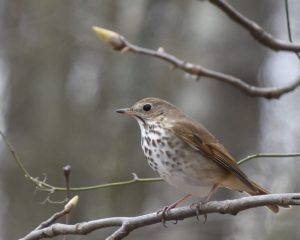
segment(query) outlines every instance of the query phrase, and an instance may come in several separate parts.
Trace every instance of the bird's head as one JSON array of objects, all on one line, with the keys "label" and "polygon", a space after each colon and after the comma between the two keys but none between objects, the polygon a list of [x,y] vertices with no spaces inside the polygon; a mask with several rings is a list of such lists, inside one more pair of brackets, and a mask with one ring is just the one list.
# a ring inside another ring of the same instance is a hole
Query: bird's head
[{"label": "bird's head", "polygon": [[137,119],[139,123],[143,123],[146,124],[149,122],[155,122],[159,121],[162,122],[166,120],[170,115],[174,116],[180,114],[180,112],[175,106],[164,100],[158,98],[148,97],[150,98],[145,98],[135,103],[132,107],[120,109],[116,110],[117,113],[125,114],[133,117]]}]

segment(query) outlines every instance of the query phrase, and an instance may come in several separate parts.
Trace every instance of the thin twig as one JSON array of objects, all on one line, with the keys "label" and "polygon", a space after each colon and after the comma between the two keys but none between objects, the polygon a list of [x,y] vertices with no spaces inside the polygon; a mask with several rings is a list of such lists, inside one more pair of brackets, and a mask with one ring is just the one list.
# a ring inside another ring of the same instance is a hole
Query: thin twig
[{"label": "thin twig", "polygon": [[[65,180],[66,190],[66,200],[69,201],[70,199],[70,180],[71,170],[71,166],[69,165],[67,165],[63,167],[63,171]],[[69,224],[70,216],[68,212],[65,216],[65,224]],[[67,235],[64,235],[64,240],[67,240]]]},{"label": "thin twig", "polygon": [[300,52],[300,45],[298,44],[291,43],[287,42],[277,39],[267,32],[260,26],[255,22],[249,19],[234,8],[228,3],[226,1],[220,0],[209,0],[209,3],[210,2],[217,7],[235,22],[242,26],[245,29],[259,42],[264,45],[276,51],[281,51]]},{"label": "thin twig", "polygon": [[263,97],[268,99],[277,98],[281,97],[284,94],[292,91],[297,88],[300,84],[300,76],[292,82],[282,87],[258,87],[250,85],[238,78],[231,75],[226,74],[212,70],[206,68],[202,66],[182,60],[169,53],[165,52],[163,48],[158,48],[158,50],[153,50],[145,48],[135,45],[131,43],[123,36],[111,31],[101,28],[97,27],[93,27],[93,29],[96,33],[103,41],[104,37],[106,42],[117,51],[126,52],[130,52],[143,55],[149,56],[160,59],[172,65],[172,68],[176,68],[180,69],[189,74],[196,76],[196,80],[201,77],[206,77],[220,81],[226,83],[235,87],[239,89],[250,96],[257,97]]},{"label": "thin twig", "polygon": [[58,219],[67,214],[64,210],[62,210],[58,212],[53,214],[50,218],[40,224],[35,230],[39,230],[47,227],[51,225],[58,220]]},{"label": "thin twig", "polygon": [[[114,227],[119,227],[116,231],[107,238],[107,240],[115,240],[122,239],[130,234],[134,230],[146,226],[152,225],[157,223],[161,223],[161,214],[154,213],[133,217],[114,217],[79,223],[74,225],[58,224],[54,224],[49,227],[38,230],[35,230],[19,240],[36,240],[44,238],[52,238],[59,235],[69,234],[78,235],[85,235],[93,231],[105,228]],[[216,213],[237,215],[236,214],[247,209],[263,206],[274,205],[300,205],[300,193],[286,193],[284,194],[273,194],[240,198],[240,199],[220,201],[213,201],[202,205],[199,213],[203,215],[205,214]],[[194,217],[198,212],[187,205],[186,207],[177,208],[170,210],[166,216],[166,221],[183,220],[186,218]]]},{"label": "thin twig", "polygon": [[[38,190],[45,191],[52,193],[56,191],[65,191],[68,189],[65,187],[60,187],[49,184],[44,181],[45,180],[40,180],[37,178],[32,177],[27,169],[26,169],[11,143],[9,141],[3,132],[0,129],[0,134],[5,144],[8,148],[10,153],[11,153],[12,157],[21,171],[27,179],[28,179],[36,186]],[[71,187],[70,186],[69,191],[83,191],[99,189],[106,188],[114,187],[118,187],[131,184],[140,183],[144,183],[160,181],[163,179],[159,178],[139,178],[134,172],[133,174],[133,179],[129,180],[118,182],[102,184],[95,185],[82,187]]]},{"label": "thin twig", "polygon": [[31,181],[31,177],[29,173],[25,167],[24,166],[22,162],[19,158],[14,148],[10,143],[3,132],[0,129],[0,134],[5,144],[9,150],[13,158],[16,162],[21,171],[23,172],[25,177],[30,179]]},{"label": "thin twig", "polygon": [[[37,186],[38,190],[46,191],[50,193],[54,193],[56,191],[65,191],[68,190],[64,187],[60,187],[54,186],[45,182],[45,180],[40,180],[37,178],[32,177],[28,171],[24,166],[13,147],[8,140],[4,134],[0,129],[0,135],[1,135],[13,158],[19,167],[21,171],[27,178],[31,180],[34,185]],[[84,191],[100,189],[106,188],[117,187],[138,183],[146,183],[157,182],[162,181],[162,178],[156,177],[158,178],[142,178],[138,177],[136,173],[132,173],[133,177],[131,180],[102,184],[95,185],[82,187],[73,187],[69,188],[69,191]],[[278,153],[257,153],[259,154],[254,154],[246,157],[237,162],[238,164],[242,164],[252,159],[258,158],[273,157],[279,158],[290,157],[299,157],[300,153],[284,153],[286,154]]]},{"label": "thin twig", "polygon": [[259,154],[254,154],[246,157],[242,159],[237,162],[239,165],[244,163],[250,160],[257,158],[271,158],[269,157],[277,158],[294,157],[300,157],[300,153],[290,153],[286,154],[278,153],[257,153]]}]

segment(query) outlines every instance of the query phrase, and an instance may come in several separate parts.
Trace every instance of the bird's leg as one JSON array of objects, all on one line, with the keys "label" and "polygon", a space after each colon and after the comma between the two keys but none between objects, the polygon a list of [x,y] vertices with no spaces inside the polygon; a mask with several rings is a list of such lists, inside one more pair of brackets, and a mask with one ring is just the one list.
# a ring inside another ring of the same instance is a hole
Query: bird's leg
[{"label": "bird's leg", "polygon": [[190,197],[193,195],[189,194],[187,195],[186,195],[175,202],[169,205],[164,207],[156,212],[158,213],[156,214],[160,214],[161,212],[161,220],[164,226],[166,227],[165,223],[166,221],[166,215],[168,212],[169,211],[185,201]]},{"label": "bird's leg", "polygon": [[[208,194],[204,199],[205,200],[195,203],[194,203],[190,206],[191,208],[195,207],[197,220],[199,220],[199,216],[201,212],[202,205],[206,204],[210,199],[214,193],[215,193],[219,186],[218,184],[214,184],[212,188]],[[205,224],[207,220],[207,214],[203,214],[204,218],[203,224]]]}]

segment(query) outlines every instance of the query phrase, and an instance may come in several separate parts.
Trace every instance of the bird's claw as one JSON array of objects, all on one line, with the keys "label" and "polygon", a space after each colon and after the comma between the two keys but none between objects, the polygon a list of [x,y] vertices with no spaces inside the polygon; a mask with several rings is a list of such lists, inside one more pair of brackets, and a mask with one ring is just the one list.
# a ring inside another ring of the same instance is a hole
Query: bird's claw
[{"label": "bird's claw", "polygon": [[166,214],[168,210],[168,206],[166,206],[160,209],[156,212],[157,215],[161,214],[161,219],[162,225],[166,228],[167,228],[166,221]]},{"label": "bird's claw", "polygon": [[[173,205],[167,206],[166,206],[162,208],[156,212],[157,215],[161,214],[161,221],[164,227],[167,228],[166,221],[166,219],[168,212],[172,209],[176,207],[172,204]],[[177,224],[177,220],[173,223],[176,224]]]},{"label": "bird's claw", "polygon": [[204,219],[202,223],[205,224],[207,220],[207,214],[205,213],[201,214],[201,212],[203,204],[202,202],[198,202],[196,203],[192,203],[190,206],[191,209],[195,209],[196,213],[196,217],[198,221],[200,220],[199,217],[201,215],[203,215]]}]

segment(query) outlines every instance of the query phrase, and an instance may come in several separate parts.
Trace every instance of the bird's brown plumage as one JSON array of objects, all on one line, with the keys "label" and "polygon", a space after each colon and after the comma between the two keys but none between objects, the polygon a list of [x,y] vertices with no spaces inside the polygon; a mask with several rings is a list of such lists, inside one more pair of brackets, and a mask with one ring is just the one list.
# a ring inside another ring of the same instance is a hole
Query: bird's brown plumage
[{"label": "bird's brown plumage", "polygon": [[[197,122],[190,121],[177,121],[176,123],[172,128],[175,134],[183,141],[195,149],[199,150],[199,153],[204,155],[229,172],[229,177],[225,179],[223,183],[220,184],[223,186],[237,191],[246,192],[251,195],[261,195],[268,194],[268,191],[267,191],[249,179],[241,170],[236,162],[221,143],[205,128]],[[278,206],[273,205],[267,207],[275,213],[279,211]]]},{"label": "bird's brown plumage", "polygon": [[[171,132],[185,144],[192,149],[198,151],[200,155],[210,160],[220,167],[220,172],[225,172],[225,176],[221,181],[217,183],[217,187],[222,186],[234,190],[242,192],[246,192],[251,195],[259,195],[268,194],[268,192],[248,178],[245,173],[242,172],[235,160],[218,140],[218,139],[211,134],[207,129],[198,122],[188,117],[181,111],[178,108],[164,100],[156,98],[146,98],[139,101],[130,108],[117,110],[120,113],[125,113],[134,117],[142,121],[146,125],[147,121],[157,122],[164,128]],[[278,212],[279,208],[275,204],[267,207],[274,212]],[[151,111],[145,111],[144,108],[145,104],[151,104]]]}]

